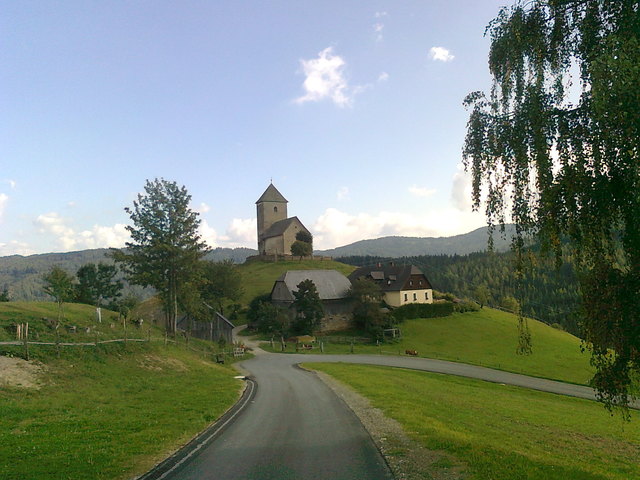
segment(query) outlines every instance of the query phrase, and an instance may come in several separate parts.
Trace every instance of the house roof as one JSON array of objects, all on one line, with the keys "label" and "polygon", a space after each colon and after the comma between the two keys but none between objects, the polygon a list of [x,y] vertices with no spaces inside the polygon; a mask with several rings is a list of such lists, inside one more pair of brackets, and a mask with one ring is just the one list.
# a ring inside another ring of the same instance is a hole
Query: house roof
[{"label": "house roof", "polygon": [[276,188],[273,184],[270,184],[259,199],[256,202],[256,204],[266,202],[272,202],[289,203],[283,196]]},{"label": "house roof", "polygon": [[431,289],[432,287],[425,274],[417,267],[412,265],[378,264],[374,266],[360,267],[349,275],[349,279],[353,281],[360,278],[370,278],[380,285],[382,292],[393,291],[401,291],[409,278],[413,275],[421,275],[426,281],[426,288]]},{"label": "house roof", "polygon": [[298,218],[299,217],[294,216],[283,220],[278,221],[272,224],[262,236],[262,238],[269,238],[282,235],[289,227],[292,223],[297,222],[306,230],[307,230],[302,223]]},{"label": "house roof", "polygon": [[351,287],[351,283],[347,277],[335,270],[292,270],[286,272],[280,276],[274,285],[272,292],[275,290],[278,283],[283,284],[288,292],[290,298],[279,298],[275,300],[293,300],[293,292],[298,290],[298,285],[305,280],[311,280],[315,285],[321,300],[334,300],[346,298]]}]

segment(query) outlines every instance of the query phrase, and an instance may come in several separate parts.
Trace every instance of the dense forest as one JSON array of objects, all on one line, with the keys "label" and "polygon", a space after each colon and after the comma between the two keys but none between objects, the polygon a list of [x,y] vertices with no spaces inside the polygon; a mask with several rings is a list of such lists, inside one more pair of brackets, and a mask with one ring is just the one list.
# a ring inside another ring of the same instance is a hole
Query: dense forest
[{"label": "dense forest", "polygon": [[567,257],[561,267],[557,269],[553,258],[532,258],[524,268],[522,280],[518,281],[514,254],[510,252],[481,252],[464,255],[432,255],[396,258],[365,256],[342,257],[336,260],[346,263],[359,266],[391,261],[398,263],[414,264],[423,270],[437,291],[452,294],[460,298],[478,300],[478,289],[486,287],[486,301],[489,306],[513,308],[514,298],[518,301],[525,315],[562,328],[575,335],[580,335],[579,317],[580,301],[578,282],[571,258]]}]

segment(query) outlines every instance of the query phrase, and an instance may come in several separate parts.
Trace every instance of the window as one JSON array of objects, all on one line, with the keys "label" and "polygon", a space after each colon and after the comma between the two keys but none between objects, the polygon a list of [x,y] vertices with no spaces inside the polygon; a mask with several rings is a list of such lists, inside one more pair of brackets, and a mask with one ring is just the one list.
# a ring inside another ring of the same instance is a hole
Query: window
[{"label": "window", "polygon": [[404,297],[404,301],[407,302],[408,300],[408,296],[405,292]]},{"label": "window", "polygon": [[429,300],[428,292],[425,292],[425,300],[429,301],[427,300]]},{"label": "window", "polygon": [[415,293],[413,293],[413,300],[416,301],[417,301],[417,294]]},{"label": "window", "polygon": [[277,213],[278,211],[278,207],[276,206],[274,206],[274,212]]},{"label": "window", "polygon": [[409,283],[410,286],[413,286],[413,282],[412,279]]}]

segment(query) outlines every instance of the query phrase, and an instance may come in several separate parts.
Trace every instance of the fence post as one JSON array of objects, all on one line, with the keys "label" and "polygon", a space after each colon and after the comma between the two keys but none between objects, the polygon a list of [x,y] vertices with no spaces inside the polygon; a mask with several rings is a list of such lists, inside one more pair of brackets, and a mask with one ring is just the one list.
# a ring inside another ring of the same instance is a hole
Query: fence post
[{"label": "fence post", "polygon": [[165,336],[164,343],[165,347],[167,346],[168,338],[168,333],[165,329]]},{"label": "fence post", "polygon": [[28,338],[28,333],[29,335],[28,329],[29,325],[27,322],[24,327],[23,337],[24,337],[25,354],[25,358],[28,362],[29,361],[29,357]]},{"label": "fence post", "polygon": [[324,353],[324,343],[322,340],[320,343],[320,347],[321,353]]}]

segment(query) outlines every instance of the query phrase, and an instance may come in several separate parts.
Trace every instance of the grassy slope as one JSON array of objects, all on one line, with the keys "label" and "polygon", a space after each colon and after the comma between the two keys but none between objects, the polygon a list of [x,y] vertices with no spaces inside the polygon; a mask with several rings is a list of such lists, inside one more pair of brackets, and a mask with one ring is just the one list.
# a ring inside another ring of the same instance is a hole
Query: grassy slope
[{"label": "grassy slope", "polygon": [[[214,364],[202,354],[186,350],[184,346],[164,346],[163,341],[149,344],[111,344],[98,347],[75,347],[62,350],[61,359],[56,359],[54,348],[33,346],[30,353],[45,362],[44,386],[39,390],[0,387],[0,460],[0,479],[51,479],[55,478],[82,479],[124,479],[143,472],[216,419],[237,400],[241,384],[232,378],[236,373],[232,368]],[[32,331],[40,329],[41,340],[53,335],[40,319],[43,315],[55,319],[55,304],[12,302],[0,305],[0,325],[29,321]],[[67,305],[63,324],[93,325],[93,308],[81,305]],[[123,333],[103,322],[101,338],[116,338]],[[80,342],[82,334],[68,334],[62,328],[60,334]],[[136,329],[130,329],[129,337],[146,335],[149,331],[146,326],[143,335]],[[5,351],[20,354],[20,347],[7,347]],[[190,347],[209,348],[192,339]],[[160,337],[158,330],[151,328],[152,337]],[[9,336],[3,328],[0,335]]]},{"label": "grassy slope", "polygon": [[247,304],[255,297],[262,294],[270,293],[274,283],[282,274],[289,270],[334,269],[346,275],[353,271],[355,267],[330,260],[305,260],[301,261],[271,262],[254,261],[237,266],[243,277],[245,291],[242,299],[242,303]]},{"label": "grassy slope", "polygon": [[611,418],[600,404],[589,401],[455,377],[380,367],[332,364],[312,364],[313,368],[319,369],[350,385],[372,401],[373,405],[401,423],[408,434],[429,449],[448,451],[467,467],[470,479],[512,480],[516,479],[583,480],[640,478],[640,415],[633,411],[631,424],[622,424],[620,418]]},{"label": "grassy slope", "polygon": [[[517,319],[514,315],[485,307],[481,311],[454,315],[442,318],[409,320],[400,325],[404,338],[397,343],[384,344],[380,347],[373,345],[354,345],[354,353],[385,354],[403,354],[408,349],[417,350],[421,357],[435,358],[479,365],[535,376],[565,381],[572,383],[586,384],[593,375],[593,370],[589,363],[589,354],[580,352],[580,340],[573,336],[533,320],[529,321],[534,344],[534,353],[529,356],[516,355],[517,335]],[[350,344],[324,344],[325,354],[350,353]],[[280,351],[280,345],[276,342],[273,351]],[[289,345],[288,350],[293,353],[293,347]],[[263,348],[271,350],[267,343]],[[318,353],[317,349],[311,353]]]}]

